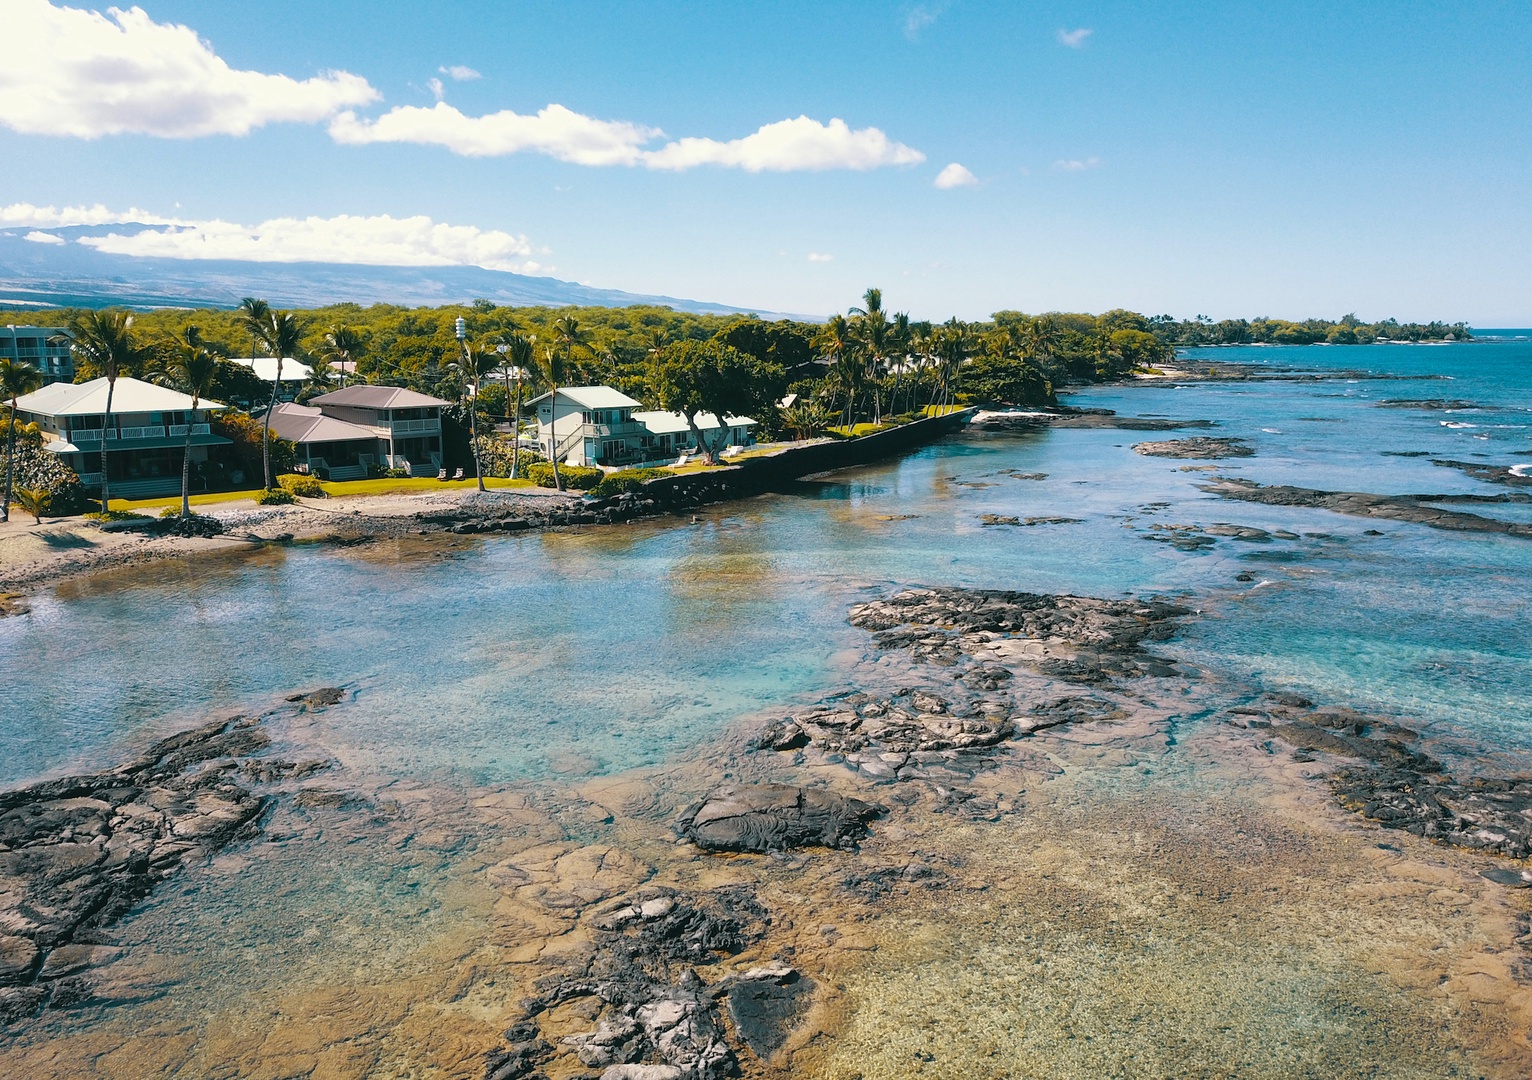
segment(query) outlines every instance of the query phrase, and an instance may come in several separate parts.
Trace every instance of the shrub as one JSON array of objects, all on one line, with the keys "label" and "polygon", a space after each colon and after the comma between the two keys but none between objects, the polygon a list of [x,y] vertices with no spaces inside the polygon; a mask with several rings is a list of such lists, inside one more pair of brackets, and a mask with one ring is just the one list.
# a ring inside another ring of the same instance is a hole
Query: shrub
[{"label": "shrub", "polygon": [[407,478],[411,476],[409,469],[388,467],[372,463],[368,468],[368,479],[390,479]]},{"label": "shrub", "polygon": [[[566,465],[559,468],[559,473],[566,489],[577,490],[588,490],[597,486],[603,479],[605,475],[601,469]],[[537,462],[526,468],[527,477],[541,487],[555,487],[553,464],[543,461]]]},{"label": "shrub", "polygon": [[96,511],[88,512],[83,515],[86,519],[101,522],[128,521],[141,520],[143,516],[128,510],[111,510],[107,511]]},{"label": "shrub", "polygon": [[592,495],[602,498],[641,491],[645,481],[665,476],[673,475],[669,470],[653,468],[619,470],[604,477],[591,491]]},{"label": "shrub", "polygon": [[50,512],[51,496],[47,490],[32,488],[15,488],[13,492],[15,501],[20,508],[33,516],[36,524],[41,524],[41,518],[44,513]]},{"label": "shrub", "polygon": [[[12,498],[17,499],[22,489],[42,490],[50,497],[47,513],[60,516],[76,513],[84,508],[87,502],[84,488],[77,474],[60,460],[58,456],[44,449],[41,431],[34,425],[17,425]],[[4,476],[0,473],[0,484],[4,484]]]},{"label": "shrub", "polygon": [[256,496],[255,500],[258,505],[286,505],[296,503],[296,498],[292,492],[282,487],[263,491]]},{"label": "shrub", "polygon": [[326,491],[317,477],[300,474],[286,474],[278,477],[279,487],[297,497],[308,498],[322,498],[326,496]]}]

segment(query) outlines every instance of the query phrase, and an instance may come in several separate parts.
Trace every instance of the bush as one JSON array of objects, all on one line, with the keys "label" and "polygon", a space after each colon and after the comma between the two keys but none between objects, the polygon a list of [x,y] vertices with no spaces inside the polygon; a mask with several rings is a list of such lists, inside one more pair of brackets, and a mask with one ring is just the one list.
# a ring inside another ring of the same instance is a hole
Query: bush
[{"label": "bush", "polygon": [[317,477],[300,474],[288,474],[277,477],[280,488],[289,492],[296,497],[309,498],[324,498],[327,494],[320,481]]},{"label": "bush", "polygon": [[88,512],[83,515],[86,519],[101,522],[128,521],[141,520],[143,516],[128,510],[111,510],[107,511],[96,511]]},{"label": "bush", "polygon": [[27,513],[33,516],[35,524],[41,524],[42,515],[50,512],[51,496],[46,490],[30,488],[15,488],[14,493],[15,503]]},{"label": "bush", "polygon": [[296,502],[296,498],[293,493],[285,488],[280,487],[263,491],[256,496],[255,500],[258,505],[288,505]]},{"label": "bush", "polygon": [[[77,474],[60,460],[58,456],[44,449],[42,435],[37,425],[17,425],[12,496],[14,502],[22,489],[41,490],[49,496],[47,513],[58,516],[73,514],[83,509],[87,502],[84,488]],[[0,473],[0,484],[4,484],[4,476]]]},{"label": "bush", "polygon": [[673,475],[669,470],[653,468],[619,470],[606,476],[590,491],[595,497],[605,498],[627,493],[641,492],[645,481],[661,477]]},{"label": "bush", "polygon": [[[577,490],[588,490],[597,486],[606,476],[601,469],[566,465],[558,470],[566,489]],[[543,460],[526,468],[527,477],[540,487],[555,487],[553,465]]]},{"label": "bush", "polygon": [[408,478],[412,475],[409,470],[402,467],[398,468],[386,467],[376,464],[370,464],[368,468],[368,479],[391,479]]}]

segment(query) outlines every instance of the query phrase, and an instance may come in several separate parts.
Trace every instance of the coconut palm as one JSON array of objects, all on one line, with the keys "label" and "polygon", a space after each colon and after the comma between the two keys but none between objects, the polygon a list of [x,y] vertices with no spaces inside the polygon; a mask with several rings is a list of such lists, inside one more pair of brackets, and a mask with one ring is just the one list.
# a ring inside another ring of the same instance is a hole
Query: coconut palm
[{"label": "coconut palm", "polygon": [[471,400],[469,404],[470,433],[478,491],[485,491],[481,462],[480,446],[477,434],[477,419],[479,392],[482,379],[495,373],[499,365],[500,357],[494,349],[483,346],[477,348],[465,340],[463,346],[463,359],[456,365],[458,372],[471,388]]},{"label": "coconut palm", "polygon": [[0,358],[0,393],[8,402],[10,411],[7,452],[6,481],[3,502],[0,506],[0,521],[8,521],[14,472],[15,446],[17,415],[17,399],[38,389],[42,384],[42,375],[35,367],[9,358]]},{"label": "coconut palm", "polygon": [[15,493],[17,503],[21,506],[23,510],[32,515],[36,524],[41,524],[41,516],[49,511],[52,497],[51,493],[45,489],[23,488],[18,488]]},{"label": "coconut palm", "polygon": [[237,308],[240,321],[245,329],[250,333],[252,340],[250,355],[253,360],[258,353],[263,329],[271,313],[270,305],[263,299],[244,297]]},{"label": "coconut palm", "polygon": [[132,330],[133,316],[124,310],[109,310],[85,312],[72,321],[70,329],[70,349],[81,362],[80,366],[89,366],[108,380],[108,390],[104,413],[101,449],[101,507],[103,512],[109,511],[108,442],[112,417],[112,406],[116,380],[122,372],[131,375],[147,364],[153,352],[151,348],[137,343]]},{"label": "coconut palm", "polygon": [[[276,364],[270,400],[263,418],[263,434],[262,445],[265,488],[270,491],[274,487],[270,461],[270,420],[280,389],[283,359],[289,357],[296,358],[301,350],[302,326],[295,315],[289,312],[272,311],[267,307],[264,320],[250,324],[256,333],[259,345],[275,358]],[[264,302],[252,301],[257,305]]]},{"label": "coconut palm", "polygon": [[365,340],[359,332],[349,326],[333,325],[324,334],[321,356],[334,363],[340,374],[340,383],[344,386],[347,366],[351,365],[352,376],[355,376],[355,363],[365,350]]},{"label": "coconut palm", "polygon": [[546,345],[536,357],[538,372],[551,386],[550,420],[548,450],[548,460],[552,468],[555,489],[563,491],[562,479],[558,469],[557,454],[557,434],[554,422],[557,416],[557,392],[565,372],[565,360],[555,345]]},{"label": "coconut palm", "polygon": [[168,355],[162,382],[189,395],[193,400],[187,417],[183,461],[181,517],[185,519],[191,516],[189,493],[192,434],[196,412],[201,401],[211,393],[218,379],[218,359],[201,343],[195,327],[188,327],[188,332],[182,340],[178,341]]},{"label": "coconut palm", "polygon": [[839,391],[845,393],[844,423],[849,426],[853,422],[855,397],[862,381],[863,370],[860,358],[861,346],[845,316],[835,315],[830,318],[815,340],[815,345],[830,363],[829,377]]},{"label": "coconut palm", "polygon": [[518,333],[511,333],[503,336],[497,350],[504,359],[508,401],[510,397],[510,381],[513,377],[516,384],[512,425],[513,457],[511,475],[515,479],[519,474],[519,446],[523,383],[535,361],[535,336]]},{"label": "coconut palm", "polygon": [[589,339],[588,334],[575,315],[563,315],[553,321],[554,343],[545,350],[543,356],[543,373],[549,382],[552,395],[551,403],[549,460],[552,464],[556,490],[562,491],[562,480],[558,470],[556,428],[553,423],[557,416],[557,394],[560,385],[572,365],[575,350],[586,348]]},{"label": "coconut palm", "polygon": [[866,377],[873,387],[874,424],[881,423],[881,394],[879,382],[883,375],[892,342],[892,327],[882,304],[881,289],[869,287],[864,294],[864,307],[850,309],[850,313],[856,317],[855,330],[862,346],[862,353],[866,367]]}]

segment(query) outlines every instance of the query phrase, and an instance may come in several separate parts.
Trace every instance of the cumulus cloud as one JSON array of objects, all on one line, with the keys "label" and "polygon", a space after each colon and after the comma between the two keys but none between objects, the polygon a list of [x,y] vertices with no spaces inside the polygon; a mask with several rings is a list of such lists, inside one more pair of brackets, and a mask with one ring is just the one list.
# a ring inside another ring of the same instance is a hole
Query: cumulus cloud
[{"label": "cumulus cloud", "polygon": [[835,169],[865,170],[892,165],[918,164],[926,159],[924,153],[892,140],[879,128],[852,129],[838,117],[825,125],[804,115],[794,119],[766,124],[750,136],[725,142],[704,138],[682,138],[641,156],[644,164],[653,169],[682,170],[704,165],[735,167],[750,171],[819,171]]},{"label": "cumulus cloud", "polygon": [[813,263],[827,263],[833,261],[834,258],[833,254],[825,253],[811,252],[807,254],[807,261]]},{"label": "cumulus cloud", "polygon": [[507,155],[527,151],[543,153],[563,161],[592,166],[637,164],[643,145],[661,134],[658,130],[625,122],[597,120],[553,103],[531,116],[508,110],[473,118],[441,102],[431,108],[412,106],[397,107],[375,120],[360,118],[352,111],[343,112],[330,123],[330,136],[342,144],[407,143],[442,146],[462,156],[478,157]]},{"label": "cumulus cloud", "polygon": [[445,65],[438,68],[439,73],[447,76],[455,81],[461,82],[478,80],[483,77],[480,72],[470,67],[463,65]]},{"label": "cumulus cloud", "polygon": [[9,226],[48,228],[128,223],[157,224],[178,224],[176,220],[136,208],[131,208],[125,211],[114,211],[99,203],[92,206],[63,207],[43,206],[23,202],[0,207],[0,227]]},{"label": "cumulus cloud", "polygon": [[1075,49],[1079,49],[1084,47],[1089,37],[1093,34],[1093,30],[1089,28],[1081,28],[1073,30],[1067,30],[1062,28],[1057,31],[1057,40],[1064,46]]},{"label": "cumulus cloud", "polygon": [[0,68],[0,125],[25,134],[55,134],[86,138],[128,133],[174,138],[245,134],[254,128],[277,122],[315,123],[341,110],[374,102],[381,96],[363,77],[333,70],[305,80],[232,68],[188,26],[155,22],[140,8],[108,9],[107,14],[53,5],[44,0],[5,0],[4,20],[11,45]]},{"label": "cumulus cloud", "polygon": [[706,165],[739,168],[750,172],[775,171],[865,170],[888,165],[915,164],[926,160],[921,152],[892,140],[878,128],[852,129],[840,118],[825,124],[804,116],[765,125],[752,134],[729,142],[705,138],[681,138],[652,151],[644,148],[665,134],[659,129],[623,121],[598,120],[553,103],[531,116],[508,110],[473,118],[440,101],[433,107],[400,106],[373,120],[360,117],[351,111],[342,112],[330,124],[331,137],[344,144],[407,143],[441,146],[459,155],[475,157],[506,155],[529,151],[587,166],[643,166],[653,169],[679,171]]},{"label": "cumulus cloud", "polygon": [[23,240],[31,242],[55,245],[62,245],[68,243],[65,239],[50,233],[38,231],[33,231],[23,235]]},{"label": "cumulus cloud", "polygon": [[1069,159],[1055,161],[1053,166],[1056,171],[1069,172],[1080,172],[1096,168],[1101,165],[1101,160],[1097,156],[1084,159]]},{"label": "cumulus cloud", "polygon": [[[335,217],[275,218],[253,226],[215,219],[195,221],[157,219],[138,210],[110,213],[99,206],[56,209],[17,204],[0,208],[0,223],[41,224],[86,224],[108,228],[103,234],[79,236],[78,243],[107,253],[192,260],[224,259],[275,263],[316,261],[398,266],[440,266],[471,265],[526,273],[541,269],[531,258],[533,246],[525,236],[475,227],[439,223],[424,215],[408,217],[341,215]],[[64,238],[48,233],[34,233],[26,237],[48,243],[65,243]],[[133,232],[110,231],[110,226],[132,223],[153,225]]]},{"label": "cumulus cloud", "polygon": [[977,186],[979,182],[977,177],[969,170],[959,163],[953,162],[944,167],[934,180],[934,187],[945,190],[961,187]]}]

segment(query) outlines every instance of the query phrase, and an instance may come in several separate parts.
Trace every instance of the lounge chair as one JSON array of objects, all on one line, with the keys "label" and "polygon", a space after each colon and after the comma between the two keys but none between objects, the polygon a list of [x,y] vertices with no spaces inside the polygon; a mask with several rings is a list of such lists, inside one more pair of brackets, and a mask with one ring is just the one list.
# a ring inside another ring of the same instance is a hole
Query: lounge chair
[{"label": "lounge chair", "polygon": [[438,481],[448,481],[448,470],[445,468],[440,468],[437,478]]},{"label": "lounge chair", "polygon": [[460,481],[464,479],[464,468],[458,467],[455,472],[452,479],[456,481]]}]

